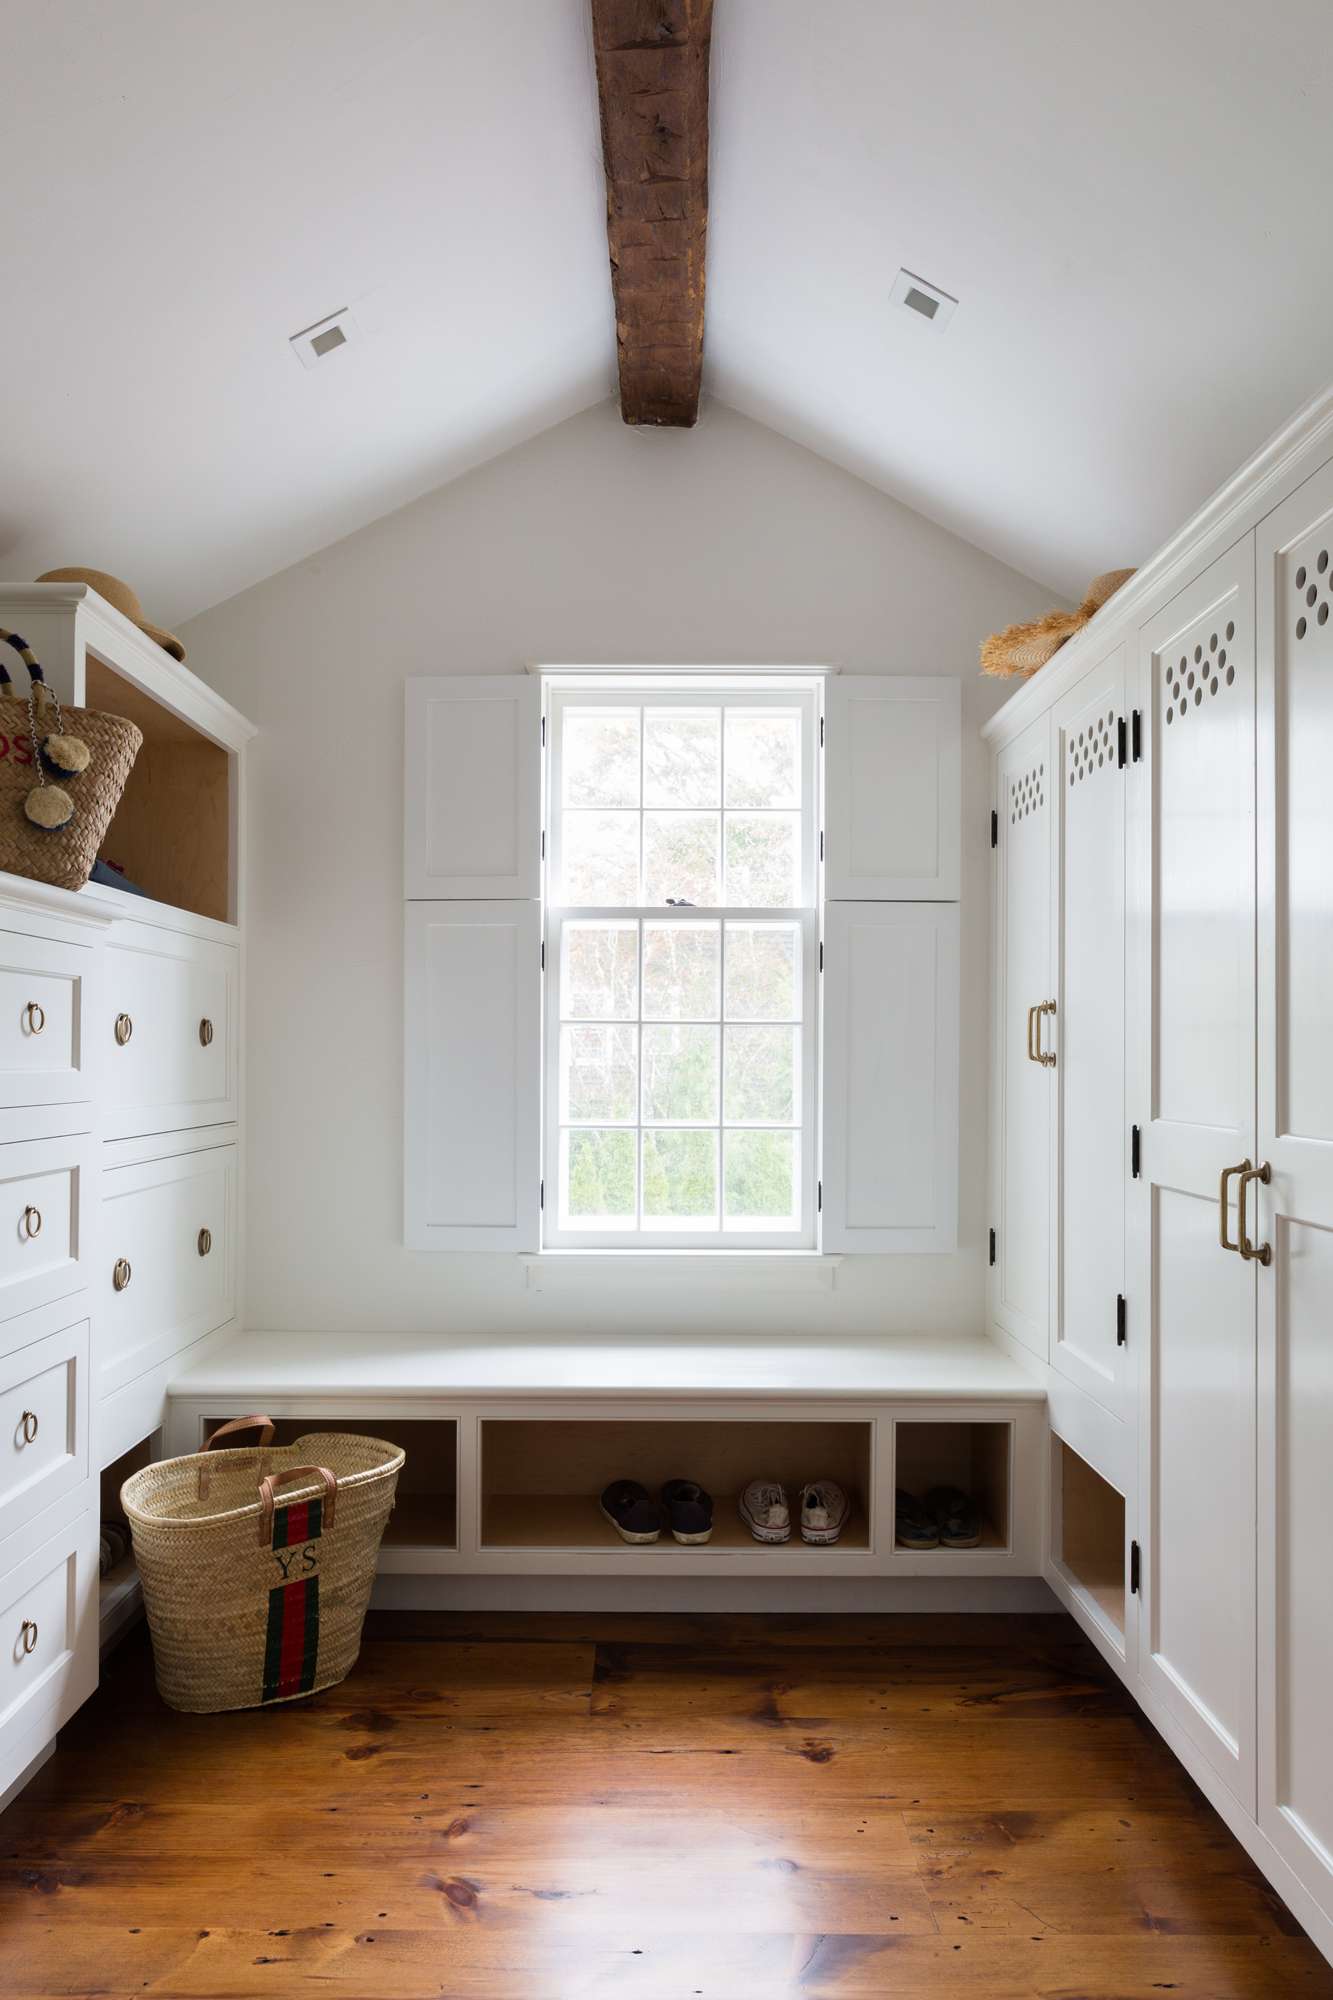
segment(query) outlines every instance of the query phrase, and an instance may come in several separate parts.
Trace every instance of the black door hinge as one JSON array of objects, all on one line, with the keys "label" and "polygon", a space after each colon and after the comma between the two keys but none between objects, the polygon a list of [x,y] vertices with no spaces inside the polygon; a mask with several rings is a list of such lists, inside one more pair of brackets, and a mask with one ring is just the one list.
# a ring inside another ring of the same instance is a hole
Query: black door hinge
[{"label": "black door hinge", "polygon": [[1127,1341],[1127,1313],[1126,1300],[1124,1294],[1118,1294],[1116,1304],[1116,1337],[1118,1346],[1124,1346]]},{"label": "black door hinge", "polygon": [[545,948],[545,942],[543,938],[540,947],[540,968],[544,972],[546,963]]},{"label": "black door hinge", "polygon": [[825,719],[821,714],[819,728],[819,738],[820,746],[823,747],[825,742]]},{"label": "black door hinge", "polygon": [[1130,1547],[1130,1577],[1129,1586],[1131,1594],[1138,1594],[1140,1586],[1140,1549],[1137,1541],[1132,1539]]},{"label": "black door hinge", "polygon": [[1132,713],[1132,761],[1136,762],[1142,759],[1142,712],[1136,709]]},{"label": "black door hinge", "polygon": [[817,1211],[822,1212],[822,1180],[817,1181]]},{"label": "black door hinge", "polygon": [[542,829],[541,834],[540,855],[544,861],[546,854],[546,831]]},{"label": "black door hinge", "polygon": [[541,743],[544,748],[547,740],[547,720],[545,715],[541,716]]},{"label": "black door hinge", "polygon": [[996,1230],[992,1227],[989,1231],[989,1263],[992,1267],[996,1264],[997,1246]]},{"label": "black door hinge", "polygon": [[1141,1168],[1141,1129],[1136,1123],[1131,1126],[1131,1178],[1136,1179],[1140,1178]]},{"label": "black door hinge", "polygon": [[544,1210],[544,1178],[539,1182],[539,1209]]},{"label": "black door hinge", "polygon": [[824,969],[824,944],[822,939],[819,944],[818,957],[818,969],[821,974]]},{"label": "black door hinge", "polygon": [[819,838],[819,858],[821,862],[825,859],[825,837],[824,830],[821,828]]},{"label": "black door hinge", "polygon": [[1123,716],[1118,719],[1117,727],[1118,747],[1118,767],[1123,768],[1127,762],[1127,724]]},{"label": "black door hinge", "polygon": [[990,842],[992,849],[998,848],[998,810],[992,808],[990,819]]}]

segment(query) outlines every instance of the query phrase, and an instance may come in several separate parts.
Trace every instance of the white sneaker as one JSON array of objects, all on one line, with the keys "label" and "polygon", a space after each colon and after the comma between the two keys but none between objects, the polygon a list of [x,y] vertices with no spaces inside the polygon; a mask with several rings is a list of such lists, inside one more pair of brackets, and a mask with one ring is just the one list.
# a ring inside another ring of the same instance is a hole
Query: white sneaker
[{"label": "white sneaker", "polygon": [[754,1480],[747,1485],[738,1502],[740,1516],[756,1540],[765,1543],[785,1543],[790,1539],[791,1529],[789,1509],[785,1490],[779,1483],[768,1480]]},{"label": "white sneaker", "polygon": [[829,1480],[818,1480],[802,1487],[800,1497],[802,1538],[806,1543],[823,1545],[835,1543],[839,1539],[849,1511],[847,1496],[841,1487]]}]

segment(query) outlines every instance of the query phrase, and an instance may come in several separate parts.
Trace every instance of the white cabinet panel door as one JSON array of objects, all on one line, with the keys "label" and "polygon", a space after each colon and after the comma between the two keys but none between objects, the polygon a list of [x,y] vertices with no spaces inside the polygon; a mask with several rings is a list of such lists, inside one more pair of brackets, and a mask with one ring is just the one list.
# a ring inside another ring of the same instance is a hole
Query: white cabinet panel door
[{"label": "white cabinet panel door", "polygon": [[827,905],[823,999],[825,1034],[822,1174],[824,1251],[951,1251],[956,1245],[959,1057],[959,911],[952,904],[834,903]]},{"label": "white cabinet panel door", "polygon": [[1142,1564],[1141,1675],[1248,1810],[1255,1807],[1255,1266],[1218,1240],[1221,1219],[1234,1243],[1236,1176],[1230,1177],[1230,1207],[1219,1217],[1219,1176],[1252,1159],[1254,1142],[1254,545],[1251,537],[1223,556],[1183,591],[1139,636],[1144,757],[1154,809],[1135,909],[1146,934],[1135,953],[1149,991],[1136,996],[1147,1059],[1142,1168],[1149,1219],[1132,1291],[1151,1302],[1148,1366],[1141,1366]]},{"label": "white cabinet panel door", "polygon": [[405,1231],[407,1245],[415,1249],[533,1251],[539,1247],[541,993],[541,909],[537,903],[515,902],[410,903],[406,908]]},{"label": "white cabinet panel door", "polygon": [[1124,1197],[1128,1167],[1125,1110],[1125,834],[1130,732],[1125,703],[1127,643],[1122,643],[1054,708],[1056,911],[1058,1062],[1052,1074],[1056,1108],[1056,1196],[1051,1269],[1051,1361],[1061,1372],[1117,1415],[1124,1415],[1127,1383],[1120,1302],[1125,1292]]},{"label": "white cabinet panel door", "polygon": [[409,899],[535,899],[541,894],[541,687],[537,677],[526,675],[450,676],[408,679],[406,686],[405,896]]},{"label": "white cabinet panel door", "polygon": [[1057,1015],[1038,1016],[1033,1010],[1054,999],[1051,961],[1052,749],[1049,717],[1043,717],[998,755],[995,780],[996,826],[992,999],[993,1034],[991,1131],[995,1250],[990,1289],[991,1315],[997,1324],[1044,1360],[1048,1358],[1053,1070],[1036,1059],[1039,1053],[1056,1053]]},{"label": "white cabinet panel door", "polygon": [[1271,1247],[1271,1263],[1256,1268],[1260,1350],[1260,1823],[1324,1909],[1333,1908],[1333,1734],[1328,1695],[1333,1675],[1333,1609],[1328,1532],[1333,1513],[1333,465],[1326,465],[1262,524],[1257,534],[1258,648],[1258,1164],[1271,1167],[1270,1184],[1251,1184],[1251,1239]]},{"label": "white cabinet panel door", "polygon": [[93,1096],[89,1004],[95,953],[87,946],[9,931],[0,933],[0,1102],[9,1107],[85,1101]]},{"label": "white cabinet panel door", "polygon": [[959,681],[942,677],[835,676],[830,679],[826,699],[826,896],[829,900],[956,901],[960,893],[961,703]]}]

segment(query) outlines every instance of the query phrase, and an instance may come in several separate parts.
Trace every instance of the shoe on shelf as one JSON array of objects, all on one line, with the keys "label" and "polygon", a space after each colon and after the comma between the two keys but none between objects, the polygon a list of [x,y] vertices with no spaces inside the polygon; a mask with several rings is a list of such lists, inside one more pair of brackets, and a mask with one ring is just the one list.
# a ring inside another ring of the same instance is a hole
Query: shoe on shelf
[{"label": "shoe on shelf", "polygon": [[667,1482],[661,1489],[661,1502],[671,1534],[677,1543],[691,1545],[706,1543],[710,1540],[713,1528],[713,1501],[711,1495],[695,1482],[678,1479]]},{"label": "shoe on shelf", "polygon": [[601,1495],[600,1510],[627,1544],[649,1544],[658,1541],[661,1529],[661,1511],[642,1485],[634,1481],[622,1480],[611,1483]]},{"label": "shoe on shelf", "polygon": [[773,1544],[788,1542],[791,1534],[790,1514],[785,1490],[779,1482],[761,1479],[750,1482],[740,1496],[738,1504],[740,1516],[756,1541]]},{"label": "shoe on shelf", "polygon": [[912,1550],[936,1550],[940,1544],[940,1529],[935,1517],[922,1502],[905,1489],[897,1488],[895,1499],[895,1540],[898,1546]]},{"label": "shoe on shelf", "polygon": [[832,1480],[816,1480],[803,1486],[800,1493],[800,1515],[802,1539],[808,1544],[827,1545],[835,1543],[839,1538],[849,1513],[849,1503],[844,1490]]},{"label": "shoe on shelf", "polygon": [[955,1486],[943,1485],[928,1490],[923,1503],[938,1525],[940,1543],[946,1548],[963,1549],[977,1547],[981,1541],[980,1513],[971,1497]]}]

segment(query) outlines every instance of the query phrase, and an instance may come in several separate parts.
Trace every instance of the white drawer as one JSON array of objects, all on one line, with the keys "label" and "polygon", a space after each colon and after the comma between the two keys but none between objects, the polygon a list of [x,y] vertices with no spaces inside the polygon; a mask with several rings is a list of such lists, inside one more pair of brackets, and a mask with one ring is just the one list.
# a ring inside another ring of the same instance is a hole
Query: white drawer
[{"label": "white drawer", "polygon": [[112,1139],[234,1121],[236,1114],[237,947],[126,921],[117,925],[107,946],[98,1009],[98,1034],[103,1064],[104,1136]]},{"label": "white drawer", "polygon": [[0,1362],[0,1548],[84,1480],[89,1472],[87,1372],[90,1328],[86,1319],[14,1352]]},{"label": "white drawer", "polygon": [[109,1170],[103,1173],[97,1280],[93,1290],[97,1395],[107,1396],[231,1317],[234,1299],[235,1146],[231,1145]]},{"label": "white drawer", "polygon": [[97,1547],[99,1529],[96,1514],[87,1510],[0,1580],[0,1795],[6,1790],[96,1686],[98,1662]]},{"label": "white drawer", "polygon": [[86,1031],[89,1009],[89,983],[95,957],[92,948],[6,930],[0,933],[0,1103],[9,1108],[86,1101],[93,1096]]},{"label": "white drawer", "polygon": [[[0,1146],[0,1322],[80,1290],[86,1283],[86,1206],[92,1179],[92,1141],[85,1135],[24,1141]],[[0,1352],[8,1346],[5,1328],[0,1325]]]}]

